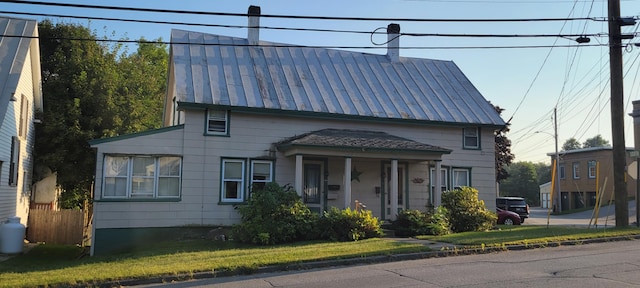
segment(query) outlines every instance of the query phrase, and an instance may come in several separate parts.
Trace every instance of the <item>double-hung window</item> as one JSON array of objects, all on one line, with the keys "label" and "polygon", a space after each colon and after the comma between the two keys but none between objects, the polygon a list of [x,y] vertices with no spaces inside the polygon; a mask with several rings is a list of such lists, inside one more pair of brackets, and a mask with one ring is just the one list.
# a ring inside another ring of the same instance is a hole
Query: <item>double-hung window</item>
[{"label": "double-hung window", "polygon": [[573,165],[573,179],[579,179],[580,177],[580,163],[578,162],[574,162]]},{"label": "double-hung window", "polygon": [[561,179],[565,179],[565,167],[564,165],[560,165],[559,168],[559,175],[560,173],[559,178]]},{"label": "double-hung window", "polygon": [[459,168],[455,168],[453,169],[452,170],[452,176],[451,174],[452,182],[452,186],[453,188],[457,188],[465,186],[467,187],[471,186],[470,181],[470,171],[469,169]]},{"label": "double-hung window", "polygon": [[114,199],[118,198],[129,199],[179,198],[180,194],[181,168],[181,158],[174,156],[145,156],[141,155],[131,156],[114,156],[106,155],[104,159],[103,198],[108,199]]},{"label": "double-hung window", "polygon": [[243,202],[244,200],[245,167],[245,159],[222,159],[222,185],[221,202]]},{"label": "double-hung window", "polygon": [[251,160],[251,182],[250,186],[252,190],[259,190],[264,188],[266,184],[273,181],[272,177],[273,165],[273,161],[257,160]]},{"label": "double-hung window", "polygon": [[256,190],[263,189],[268,182],[273,182],[274,166],[273,161],[269,160],[263,160],[253,159],[249,160],[242,158],[222,158],[221,187],[221,202],[226,203],[235,203],[244,202],[246,197],[251,191]]},{"label": "double-hung window", "polygon": [[588,161],[588,178],[594,179],[595,177],[596,179],[596,162],[595,160],[592,160]]},{"label": "double-hung window", "polygon": [[463,128],[463,148],[466,149],[480,149],[480,139],[479,128],[477,127],[465,127],[467,128]]},{"label": "double-hung window", "polygon": [[224,110],[207,110],[207,125],[206,135],[228,135],[228,129],[229,115],[228,111]]}]

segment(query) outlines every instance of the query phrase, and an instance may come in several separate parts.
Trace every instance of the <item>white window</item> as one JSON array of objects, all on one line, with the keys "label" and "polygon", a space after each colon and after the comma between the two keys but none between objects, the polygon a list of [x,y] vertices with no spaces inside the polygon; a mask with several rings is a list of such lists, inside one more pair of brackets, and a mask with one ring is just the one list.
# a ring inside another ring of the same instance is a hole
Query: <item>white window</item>
[{"label": "white window", "polygon": [[559,178],[561,179],[565,179],[565,167],[564,165],[560,165],[559,168],[559,175],[560,173]]},{"label": "white window", "polygon": [[478,127],[468,127],[463,129],[463,148],[468,149],[478,149],[480,148],[480,144],[479,129]]},{"label": "white window", "polygon": [[263,189],[267,183],[272,182],[272,177],[273,165],[272,161],[256,160],[251,160],[251,182],[250,186],[252,190],[256,190]]},{"label": "white window", "polygon": [[245,160],[241,159],[222,159],[222,185],[221,202],[240,202],[244,201],[245,166]]},{"label": "white window", "polygon": [[580,163],[578,162],[574,162],[573,165],[573,178],[575,179],[579,179],[580,177]]},{"label": "white window", "polygon": [[181,158],[173,156],[158,157],[146,156],[110,156],[106,155],[104,160],[103,193],[103,197],[106,198],[175,198],[180,196],[181,162]]},{"label": "white window", "polygon": [[596,178],[596,161],[594,160],[590,160],[592,161],[588,161],[588,178]]},{"label": "white window", "polygon": [[460,187],[467,186],[467,187],[471,186],[470,181],[470,170],[468,169],[459,168],[456,168],[452,169],[452,186],[454,189]]},{"label": "white window", "polygon": [[228,112],[223,110],[207,110],[207,134],[214,135],[228,135]]}]

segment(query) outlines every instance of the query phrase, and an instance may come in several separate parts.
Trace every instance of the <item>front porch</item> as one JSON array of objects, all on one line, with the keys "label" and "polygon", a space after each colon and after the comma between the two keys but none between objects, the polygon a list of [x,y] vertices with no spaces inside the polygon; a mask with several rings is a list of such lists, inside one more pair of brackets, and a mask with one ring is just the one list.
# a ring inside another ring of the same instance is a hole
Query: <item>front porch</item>
[{"label": "front porch", "polygon": [[433,171],[441,171],[441,158],[443,154],[449,154],[451,150],[414,141],[380,132],[353,130],[325,129],[290,138],[276,144],[277,149],[286,157],[295,159],[295,179],[294,188],[311,209],[318,212],[325,211],[330,207],[355,209],[356,202],[365,204],[368,210],[372,211],[373,215],[385,220],[395,220],[398,209],[425,209],[427,205],[439,206],[442,183],[441,177],[432,177]]}]

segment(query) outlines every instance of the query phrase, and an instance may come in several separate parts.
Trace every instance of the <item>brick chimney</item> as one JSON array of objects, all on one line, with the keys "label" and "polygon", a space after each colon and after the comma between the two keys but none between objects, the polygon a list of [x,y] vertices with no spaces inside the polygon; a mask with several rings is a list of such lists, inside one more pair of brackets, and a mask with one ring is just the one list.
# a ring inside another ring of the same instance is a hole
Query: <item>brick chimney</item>
[{"label": "brick chimney", "polygon": [[248,10],[248,37],[247,37],[249,45],[258,45],[259,41],[259,34],[260,18],[261,10],[259,6],[255,6],[251,5]]},{"label": "brick chimney", "polygon": [[387,28],[388,41],[387,46],[387,57],[393,62],[399,62],[399,44],[400,28],[400,24],[390,23]]}]

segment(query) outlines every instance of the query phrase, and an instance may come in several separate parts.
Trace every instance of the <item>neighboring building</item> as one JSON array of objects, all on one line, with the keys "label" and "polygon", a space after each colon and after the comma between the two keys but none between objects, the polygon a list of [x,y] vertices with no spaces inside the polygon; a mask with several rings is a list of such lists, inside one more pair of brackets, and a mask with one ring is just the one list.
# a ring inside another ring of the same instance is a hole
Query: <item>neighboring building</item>
[{"label": "neighboring building", "polygon": [[550,196],[551,190],[551,182],[548,182],[541,185],[539,185],[540,196],[540,200],[541,208],[542,208],[546,209],[550,207],[551,200]]},{"label": "neighboring building", "polygon": [[[560,159],[559,163],[560,185],[561,211],[583,208],[584,207],[594,207],[596,203],[596,190],[603,204],[614,200],[613,157],[613,151],[611,146],[606,147],[596,147],[564,151],[559,152]],[[635,198],[637,183],[628,175],[626,175],[627,183],[627,194],[628,198]],[[627,148],[627,157],[626,161],[627,165],[632,163],[635,159],[631,158],[628,152],[633,151],[633,148]],[[552,164],[556,153],[547,153],[551,158]],[[557,207],[555,203],[553,207]]]},{"label": "neighboring building", "polygon": [[[168,87],[164,112],[164,128],[140,133],[90,141],[97,152],[92,253],[101,253],[129,245],[147,235],[160,235],[171,228],[184,226],[231,225],[241,221],[235,205],[241,205],[250,197],[251,189],[273,181],[281,185],[290,184],[311,209],[318,212],[333,207],[353,207],[356,199],[380,219],[394,219],[398,210],[407,208],[424,210],[439,203],[440,191],[459,186],[474,186],[488,205],[495,205],[495,169],[494,132],[506,123],[452,61],[399,57],[399,26],[393,24],[388,27],[388,55],[381,55],[258,41],[258,28],[250,28],[247,39],[178,30],[172,30]],[[251,7],[249,27],[259,27],[256,7]]]},{"label": "neighboring building", "polygon": [[34,117],[35,111],[43,108],[41,85],[40,59],[37,22],[34,20],[0,17],[0,46],[0,177],[0,223],[9,217],[16,216],[21,217],[21,223],[26,225],[28,216],[33,165],[33,158],[32,153],[34,142]]}]

